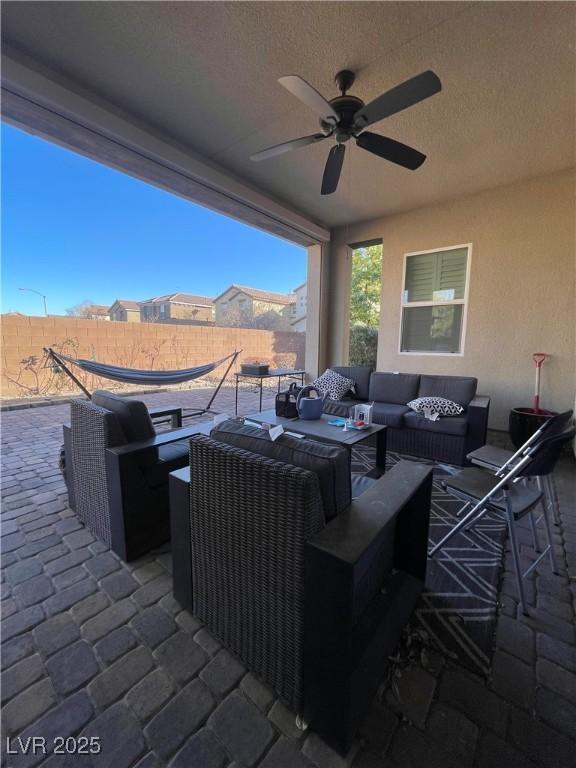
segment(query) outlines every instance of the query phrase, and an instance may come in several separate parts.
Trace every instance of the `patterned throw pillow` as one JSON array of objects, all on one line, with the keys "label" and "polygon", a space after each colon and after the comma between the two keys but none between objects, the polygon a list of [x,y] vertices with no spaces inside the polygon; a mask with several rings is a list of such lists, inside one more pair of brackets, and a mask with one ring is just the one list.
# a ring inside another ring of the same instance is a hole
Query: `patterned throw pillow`
[{"label": "patterned throw pillow", "polygon": [[329,397],[334,400],[341,400],[348,391],[355,385],[354,381],[343,376],[331,369],[328,369],[311,384],[315,387],[323,394],[328,393]]},{"label": "patterned throw pillow", "polygon": [[408,407],[424,416],[427,412],[431,414],[437,414],[445,416],[452,416],[461,414],[465,410],[462,406],[452,401],[439,397],[421,397],[407,403]]}]

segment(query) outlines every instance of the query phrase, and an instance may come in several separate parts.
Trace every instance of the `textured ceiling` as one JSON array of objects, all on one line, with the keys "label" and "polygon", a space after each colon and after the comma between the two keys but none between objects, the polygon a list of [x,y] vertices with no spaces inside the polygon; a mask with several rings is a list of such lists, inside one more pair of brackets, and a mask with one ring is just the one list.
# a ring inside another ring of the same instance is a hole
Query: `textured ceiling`
[{"label": "textured ceiling", "polygon": [[[576,7],[575,3],[353,2],[6,2],[2,3],[3,41],[74,81],[156,130],[220,164],[242,179],[331,227],[418,207],[569,167],[575,164],[576,38]],[[300,74],[329,98],[337,94],[332,76],[342,67],[356,70],[357,80],[351,91],[366,102],[398,83],[431,67],[442,79],[443,92],[371,128],[427,153],[428,161],[416,172],[401,169],[349,144],[338,193],[322,199],[318,191],[329,144],[328,140],[255,165],[248,156],[260,148],[317,131],[316,116],[276,82],[282,74]]]}]

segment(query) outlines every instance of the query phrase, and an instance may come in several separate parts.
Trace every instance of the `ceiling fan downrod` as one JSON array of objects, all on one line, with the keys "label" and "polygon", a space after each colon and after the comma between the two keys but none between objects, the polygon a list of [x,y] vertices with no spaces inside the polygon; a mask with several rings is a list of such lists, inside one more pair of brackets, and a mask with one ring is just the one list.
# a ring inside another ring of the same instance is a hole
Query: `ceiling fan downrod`
[{"label": "ceiling fan downrod", "polygon": [[339,90],[341,91],[341,95],[345,96],[347,91],[351,88],[355,80],[355,73],[349,70],[341,70],[336,74],[334,78]]}]

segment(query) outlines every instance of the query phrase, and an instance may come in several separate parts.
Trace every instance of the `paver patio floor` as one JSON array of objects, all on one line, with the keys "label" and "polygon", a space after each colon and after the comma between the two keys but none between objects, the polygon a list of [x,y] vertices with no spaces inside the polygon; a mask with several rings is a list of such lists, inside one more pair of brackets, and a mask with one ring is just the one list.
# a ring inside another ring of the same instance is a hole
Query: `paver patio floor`
[{"label": "paver patio floor", "polygon": [[[373,705],[357,741],[347,758],[340,758],[313,733],[296,730],[293,715],[192,617],[181,609],[171,594],[171,560],[169,546],[130,564],[123,564],[85,529],[67,505],[66,489],[57,465],[62,423],[68,420],[68,404],[2,413],[2,645],[3,761],[6,766],[54,766],[230,768],[234,766],[262,766],[266,768],[339,768],[348,764],[356,768],[447,768],[469,766],[476,768],[570,768],[576,765],[576,559],[575,462],[567,456],[555,475],[562,521],[553,533],[562,573],[554,577],[544,562],[527,584],[532,616],[519,615],[511,564],[507,555],[501,587],[501,610],[491,679],[482,679],[437,656],[428,668],[413,667],[401,680],[401,701],[389,695]],[[25,754],[15,737],[44,736],[51,752],[56,737],[98,737],[102,752],[96,755],[63,755]],[[178,404],[191,408],[208,402],[209,389],[147,395],[144,399],[151,405]],[[234,414],[234,389],[226,386],[215,402],[216,410]],[[245,389],[240,396],[240,413],[258,410],[258,395]],[[264,406],[272,406],[272,390],[265,393]]]}]

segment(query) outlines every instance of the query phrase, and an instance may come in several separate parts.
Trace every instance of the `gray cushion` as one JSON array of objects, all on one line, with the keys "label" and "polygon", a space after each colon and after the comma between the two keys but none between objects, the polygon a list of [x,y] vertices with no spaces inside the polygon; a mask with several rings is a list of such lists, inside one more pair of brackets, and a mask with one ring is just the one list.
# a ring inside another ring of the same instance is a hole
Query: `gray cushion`
[{"label": "gray cushion", "polygon": [[372,411],[372,419],[374,423],[397,428],[403,428],[404,424],[403,418],[405,414],[410,412],[409,406],[387,403],[381,403],[375,402]]},{"label": "gray cushion", "polygon": [[327,444],[303,438],[295,438],[285,434],[273,442],[265,431],[255,427],[244,425],[242,421],[230,419],[220,424],[211,431],[211,438],[217,441],[241,448],[248,451],[312,471],[318,476],[325,517],[329,520],[348,507],[351,502],[351,477],[350,454],[347,447]]},{"label": "gray cushion", "polygon": [[138,442],[147,440],[155,436],[155,431],[146,405],[140,401],[127,399],[103,390],[96,390],[92,396],[92,403],[115,413],[128,442]]},{"label": "gray cushion", "polygon": [[327,398],[323,406],[323,412],[330,415],[346,418],[348,417],[350,409],[359,403],[358,399],[349,398],[345,398],[341,400],[334,400]]},{"label": "gray cushion", "polygon": [[158,448],[158,457],[160,462],[167,463],[180,462],[184,459],[182,466],[184,466],[188,463],[190,450],[189,440],[181,440],[179,441],[163,445]]},{"label": "gray cushion", "polygon": [[155,450],[157,454],[157,460],[145,468],[145,476],[150,487],[156,487],[168,484],[168,476],[170,472],[184,467],[189,465],[189,452],[190,454],[189,440],[184,440],[164,445]]},{"label": "gray cushion", "polygon": [[377,479],[364,475],[354,474],[352,478],[352,495],[353,499],[356,499],[372,487],[377,481]]},{"label": "gray cushion", "polygon": [[373,369],[369,366],[333,366],[332,370],[347,378],[352,379],[355,383],[355,399],[367,400],[369,396],[370,377]]},{"label": "gray cushion", "polygon": [[474,397],[476,393],[477,385],[477,379],[472,377],[444,376],[421,375],[420,380],[420,384],[418,392],[418,397],[424,397],[435,396],[445,398],[461,405],[466,408]]},{"label": "gray cushion", "polygon": [[458,436],[465,436],[467,432],[467,416],[453,416],[441,417],[436,421],[429,420],[414,411],[410,411],[404,415],[404,425],[406,428],[434,432],[440,434],[446,434]]},{"label": "gray cushion", "polygon": [[405,405],[417,396],[420,378],[420,374],[408,374],[380,373],[376,372],[371,375],[369,394],[369,400],[376,402],[398,404]]},{"label": "gray cushion", "polygon": [[[142,401],[127,399],[103,390],[98,390],[93,393],[92,398],[93,403],[114,413],[128,443],[141,442],[155,437],[155,431],[147,408]],[[138,453],[137,460],[139,465],[144,468],[148,468],[154,465],[158,460],[158,451],[155,447]]]}]

